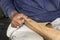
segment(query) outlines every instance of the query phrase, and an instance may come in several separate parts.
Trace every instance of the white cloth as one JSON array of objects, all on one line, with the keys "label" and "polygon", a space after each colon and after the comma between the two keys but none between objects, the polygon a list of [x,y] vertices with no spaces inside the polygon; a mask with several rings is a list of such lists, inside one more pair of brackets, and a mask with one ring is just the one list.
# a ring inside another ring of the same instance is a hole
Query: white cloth
[{"label": "white cloth", "polygon": [[53,28],[60,31],[60,18],[55,19],[53,22],[51,22]]},{"label": "white cloth", "polygon": [[44,40],[43,37],[38,34],[30,29],[25,25],[24,24],[21,28],[17,29],[19,28],[12,28],[11,25],[12,24],[10,24],[7,31],[7,36],[12,40]]}]

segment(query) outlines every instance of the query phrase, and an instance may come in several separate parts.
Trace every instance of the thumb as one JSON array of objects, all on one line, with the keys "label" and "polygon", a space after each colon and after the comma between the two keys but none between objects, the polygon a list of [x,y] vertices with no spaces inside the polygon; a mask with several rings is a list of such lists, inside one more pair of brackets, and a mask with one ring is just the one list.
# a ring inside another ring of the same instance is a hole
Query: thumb
[{"label": "thumb", "polygon": [[32,20],[28,17],[25,17],[24,19],[25,21],[29,21]]}]

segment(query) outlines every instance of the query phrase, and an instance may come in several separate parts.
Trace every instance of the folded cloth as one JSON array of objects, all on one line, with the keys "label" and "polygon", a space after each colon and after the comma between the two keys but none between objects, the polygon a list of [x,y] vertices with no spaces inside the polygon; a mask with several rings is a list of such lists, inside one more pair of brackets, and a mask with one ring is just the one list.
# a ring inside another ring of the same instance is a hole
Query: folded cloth
[{"label": "folded cloth", "polygon": [[44,40],[43,37],[38,34],[30,29],[25,25],[24,25],[20,28],[15,28],[11,27],[11,24],[10,24],[7,31],[7,36],[12,40]]},{"label": "folded cloth", "polygon": [[60,30],[60,18],[55,19],[53,22],[51,22],[53,28],[57,30]]}]

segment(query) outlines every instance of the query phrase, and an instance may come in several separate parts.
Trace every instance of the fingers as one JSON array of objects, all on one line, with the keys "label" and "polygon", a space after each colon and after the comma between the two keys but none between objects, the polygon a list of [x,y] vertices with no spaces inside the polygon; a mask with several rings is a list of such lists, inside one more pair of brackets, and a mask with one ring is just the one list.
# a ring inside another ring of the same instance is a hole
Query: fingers
[{"label": "fingers", "polygon": [[27,16],[25,16],[24,19],[26,21],[30,21],[31,19]]},{"label": "fingers", "polygon": [[14,18],[13,19],[11,23],[11,26],[17,28],[17,26],[21,27],[23,25],[24,21],[24,19],[22,18],[18,19]]},{"label": "fingers", "polygon": [[12,21],[11,24],[12,27],[16,28],[17,27],[17,23],[14,21]]},{"label": "fingers", "polygon": [[18,27],[19,25],[20,27],[23,25],[24,21],[24,18],[23,20],[17,20]]},{"label": "fingers", "polygon": [[13,27],[17,27],[17,26],[21,27],[23,25],[24,21],[28,19],[28,17],[26,15],[22,14],[19,14],[15,15],[12,19],[11,26]]}]

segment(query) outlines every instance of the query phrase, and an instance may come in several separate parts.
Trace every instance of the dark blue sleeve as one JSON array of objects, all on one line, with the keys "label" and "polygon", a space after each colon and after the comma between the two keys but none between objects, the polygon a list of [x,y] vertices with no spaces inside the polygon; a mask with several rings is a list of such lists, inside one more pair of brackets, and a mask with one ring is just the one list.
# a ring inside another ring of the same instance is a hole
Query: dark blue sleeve
[{"label": "dark blue sleeve", "polygon": [[9,17],[11,17],[11,12],[16,11],[12,1],[14,0],[0,0],[0,5],[3,10],[5,15]]}]

